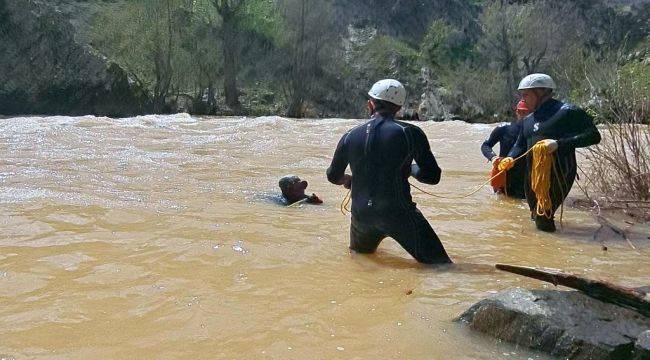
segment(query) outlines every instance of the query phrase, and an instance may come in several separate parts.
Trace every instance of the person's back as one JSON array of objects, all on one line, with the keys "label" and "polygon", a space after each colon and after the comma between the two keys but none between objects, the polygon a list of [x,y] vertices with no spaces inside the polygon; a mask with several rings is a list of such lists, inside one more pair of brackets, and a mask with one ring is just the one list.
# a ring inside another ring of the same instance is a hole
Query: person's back
[{"label": "person's back", "polygon": [[[393,211],[397,208],[404,210],[412,209],[416,207],[412,201],[408,179],[411,174],[411,165],[426,138],[420,129],[413,125],[402,123],[394,120],[390,114],[378,114],[369,122],[352,130],[347,136],[347,149],[350,166],[354,175],[352,190],[353,194],[352,212],[388,212]],[[428,183],[437,183],[440,177],[440,170],[434,159],[429,159],[428,166],[433,167]]]},{"label": "person's back", "polygon": [[[418,261],[425,263],[452,263],[442,244],[428,222],[412,201],[408,179],[411,175],[423,183],[437,184],[440,179],[441,171],[431,151],[426,135],[416,126],[395,121],[395,114],[403,104],[405,93],[403,86],[395,80],[384,80],[375,84],[370,92],[369,108],[373,116],[369,122],[353,129],[341,138],[327,173],[328,181],[338,185],[351,186],[352,196],[352,218],[350,232],[350,250],[362,253],[371,253],[375,251],[382,240],[387,237],[393,238]],[[345,170],[349,164],[353,175],[346,175]]]}]

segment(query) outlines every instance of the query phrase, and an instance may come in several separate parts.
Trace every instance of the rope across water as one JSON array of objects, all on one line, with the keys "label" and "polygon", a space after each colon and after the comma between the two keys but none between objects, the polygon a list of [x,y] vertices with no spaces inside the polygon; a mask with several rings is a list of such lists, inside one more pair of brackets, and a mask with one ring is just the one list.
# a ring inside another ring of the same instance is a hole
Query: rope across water
[{"label": "rope across water", "polygon": [[[537,199],[537,205],[536,214],[539,216],[544,216],[551,219],[553,215],[552,206],[552,202],[550,197],[551,173],[554,163],[555,155],[549,151],[545,142],[541,140],[523,154],[507,163],[514,163],[524,158],[532,152],[533,156],[533,166],[531,170],[531,188],[535,192]],[[448,196],[438,195],[425,190],[411,183],[412,187],[427,195],[438,198],[455,200],[467,198],[477,193],[495,179],[510,169],[504,164],[504,168],[495,175],[470,192],[460,196]],[[351,190],[349,190],[343,200],[340,206],[340,210],[343,215],[347,215],[351,212],[349,205],[351,201]],[[555,170],[556,176],[560,175]],[[561,178],[560,185],[563,181]]]}]

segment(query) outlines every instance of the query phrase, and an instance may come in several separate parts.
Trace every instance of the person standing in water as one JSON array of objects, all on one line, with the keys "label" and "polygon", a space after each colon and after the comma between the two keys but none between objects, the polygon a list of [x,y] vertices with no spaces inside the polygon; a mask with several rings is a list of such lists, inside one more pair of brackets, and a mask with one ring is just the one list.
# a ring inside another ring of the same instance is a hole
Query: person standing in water
[{"label": "person standing in water", "polygon": [[[360,253],[373,253],[384,238],[391,237],[420,263],[439,264],[452,262],[435,232],[412,200],[408,179],[412,176],[419,181],[428,184],[438,184],[441,177],[441,170],[432,152],[426,134],[417,126],[396,121],[395,115],[405,103],[406,91],[400,81],[388,79],[377,82],[368,93],[369,97],[368,105],[371,115],[371,120],[351,130],[340,139],[330,166],[327,171],[327,178],[331,183],[351,188],[352,206],[352,217],[350,231],[350,250]],[[349,164],[352,175],[344,173]]]},{"label": "person standing in water", "polygon": [[601,141],[601,136],[592,119],[585,111],[572,105],[564,103],[552,97],[556,86],[552,78],[545,74],[533,74],[524,78],[519,86],[523,99],[533,113],[523,120],[519,135],[514,147],[509,153],[507,158],[502,161],[503,168],[510,168],[513,164],[513,158],[520,156],[540,141],[544,141],[548,150],[556,155],[551,172],[550,198],[552,203],[552,212],[550,217],[536,215],[537,199],[531,187],[532,154],[527,155],[527,168],[525,180],[526,198],[538,229],[547,232],[554,232],[556,228],[554,220],[554,214],[564,201],[571,189],[576,178],[577,168],[575,149],[597,144]]},{"label": "person standing in water", "polygon": [[[523,99],[518,104],[516,110],[516,120],[508,124],[501,125],[493,130],[488,139],[485,140],[481,147],[482,154],[496,167],[501,160],[506,157],[516,142],[521,129],[522,120],[531,113]],[[497,193],[505,193],[507,196],[519,199],[525,199],[524,182],[525,172],[526,166],[525,162],[521,161],[515,164],[513,168],[509,170],[504,174],[505,180],[505,187],[501,184],[493,190]],[[498,143],[499,145],[499,155],[497,156],[492,148]]]}]

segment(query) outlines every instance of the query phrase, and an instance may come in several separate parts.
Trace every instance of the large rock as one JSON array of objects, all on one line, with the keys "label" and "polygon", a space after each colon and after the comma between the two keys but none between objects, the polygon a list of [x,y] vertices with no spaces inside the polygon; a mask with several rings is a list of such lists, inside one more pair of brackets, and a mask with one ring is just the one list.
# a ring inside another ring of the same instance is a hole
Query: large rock
[{"label": "large rock", "polygon": [[72,19],[58,8],[56,1],[29,0],[0,0],[0,70],[0,114],[54,114],[77,115],[91,114],[113,116],[125,116],[144,113],[148,110],[148,98],[145,92],[130,79],[122,68],[106,59],[77,38]]},{"label": "large rock", "polygon": [[636,342],[633,357],[634,360],[644,360],[650,359],[650,330],[648,330],[639,335]]},{"label": "large rock", "polygon": [[420,98],[419,106],[417,110],[422,118],[431,121],[445,121],[452,120],[453,116],[448,105],[446,105],[443,98],[447,93],[446,89],[437,85],[429,68],[423,67],[420,73],[420,79],[423,85],[424,90]]},{"label": "large rock", "polygon": [[635,356],[647,359],[642,351],[647,351],[647,335],[640,335],[650,328],[650,319],[634,311],[598,301],[579,292],[570,291],[528,290],[518,288],[505,291],[477,303],[456,320],[469,324],[470,328],[519,345],[543,351],[555,356],[572,359],[629,359]]}]

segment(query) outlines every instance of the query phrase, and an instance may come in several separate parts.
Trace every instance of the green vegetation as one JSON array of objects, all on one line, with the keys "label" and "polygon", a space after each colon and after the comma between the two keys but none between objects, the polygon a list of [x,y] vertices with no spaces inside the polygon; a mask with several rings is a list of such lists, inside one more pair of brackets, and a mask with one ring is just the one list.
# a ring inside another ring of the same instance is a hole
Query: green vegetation
[{"label": "green vegetation", "polygon": [[[560,95],[607,118],[605,107],[612,82],[597,74],[617,74],[635,89],[631,96],[648,99],[647,23],[642,14],[650,6],[642,3],[640,8],[613,5],[605,0],[533,0],[529,1],[477,0],[454,1],[446,16],[444,2],[433,2],[428,26],[416,27],[409,23],[409,17],[421,19],[404,7],[385,10],[399,13],[392,19],[382,19],[388,24],[377,24],[374,16],[361,21],[339,18],[350,8],[366,7],[374,13],[382,10],[381,2],[366,0],[358,4],[344,4],[335,0],[126,0],[107,3],[95,17],[90,35],[93,47],[128,71],[136,81],[149,90],[155,112],[182,110],[196,113],[217,114],[247,113],[256,115],[278,113],[290,116],[363,116],[363,91],[376,79],[390,77],[401,79],[409,88],[411,107],[417,107],[422,94],[439,97],[447,112],[458,118],[475,121],[491,121],[510,116],[518,95],[516,89],[519,79],[531,72],[549,72],[560,84]],[[647,113],[643,113],[641,122],[648,122]]]}]

